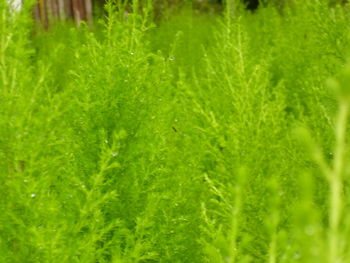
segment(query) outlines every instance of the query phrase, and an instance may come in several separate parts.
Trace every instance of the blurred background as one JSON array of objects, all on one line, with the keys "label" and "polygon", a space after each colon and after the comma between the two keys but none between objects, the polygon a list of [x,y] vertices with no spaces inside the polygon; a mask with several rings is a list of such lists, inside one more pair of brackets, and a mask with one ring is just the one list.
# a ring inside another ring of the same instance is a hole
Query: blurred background
[{"label": "blurred background", "polygon": [[[34,2],[34,18],[46,26],[54,21],[72,19],[78,24],[82,21],[87,21],[91,26],[93,23],[93,18],[99,17],[103,15],[104,6],[107,1],[105,0],[30,0]],[[291,2],[291,0],[220,0],[153,0],[154,15],[156,19],[166,18],[172,14],[177,12],[185,6],[189,6],[196,12],[216,13],[224,10],[224,6],[228,3],[234,6],[241,6],[253,11],[260,5],[274,4],[281,8],[287,2]],[[23,0],[7,0],[14,10],[20,9],[24,2]],[[130,11],[131,9],[131,0],[119,0],[118,2],[120,6]],[[151,1],[145,0],[137,1],[141,6],[149,3]],[[328,0],[332,2],[340,2],[337,0]]]}]

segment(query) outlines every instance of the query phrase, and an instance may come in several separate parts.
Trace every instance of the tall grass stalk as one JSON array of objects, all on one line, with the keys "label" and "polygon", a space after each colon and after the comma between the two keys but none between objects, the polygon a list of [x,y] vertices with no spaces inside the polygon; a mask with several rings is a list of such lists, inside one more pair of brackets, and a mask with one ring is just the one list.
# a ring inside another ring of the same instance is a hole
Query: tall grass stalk
[{"label": "tall grass stalk", "polygon": [[332,173],[328,175],[330,180],[330,215],[329,219],[330,229],[329,246],[330,250],[329,255],[329,262],[343,262],[341,259],[341,254],[342,240],[340,236],[341,229],[340,228],[341,218],[343,214],[344,205],[343,204],[343,185],[345,157],[346,139],[347,122],[349,111],[349,103],[347,99],[343,99],[340,101],[339,110],[336,122],[336,143],[334,164]]}]

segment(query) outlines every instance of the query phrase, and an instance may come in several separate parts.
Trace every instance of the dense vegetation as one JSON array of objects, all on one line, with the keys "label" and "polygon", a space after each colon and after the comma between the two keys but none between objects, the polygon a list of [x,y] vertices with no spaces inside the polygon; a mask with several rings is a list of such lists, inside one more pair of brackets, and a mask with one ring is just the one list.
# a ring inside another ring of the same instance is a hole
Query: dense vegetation
[{"label": "dense vegetation", "polygon": [[82,25],[79,29],[66,24],[55,25],[48,32],[41,32],[34,25],[28,8],[13,14],[1,0],[0,2],[0,262],[9,263],[43,262],[57,263],[158,262],[218,263],[223,262],[294,262],[337,263],[350,261],[350,210],[348,136],[347,124],[350,99],[350,67],[347,60],[350,49],[350,10],[345,6],[336,5],[331,7],[322,0],[297,0],[283,9],[267,5],[253,13],[239,8],[229,7],[224,14],[199,14],[188,8],[169,19],[154,23],[151,0],[140,8],[135,1],[133,12],[126,13],[113,1],[106,5],[106,17],[92,29]]}]

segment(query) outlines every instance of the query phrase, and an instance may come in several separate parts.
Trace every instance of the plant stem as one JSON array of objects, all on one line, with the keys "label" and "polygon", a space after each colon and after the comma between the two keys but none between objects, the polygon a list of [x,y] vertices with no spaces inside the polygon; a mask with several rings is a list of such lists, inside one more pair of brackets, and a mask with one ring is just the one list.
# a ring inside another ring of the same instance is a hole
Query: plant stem
[{"label": "plant stem", "polygon": [[348,101],[342,100],[340,103],[339,110],[337,118],[336,127],[336,145],[335,154],[334,165],[332,173],[330,180],[330,206],[329,225],[330,229],[329,238],[329,263],[336,263],[341,262],[339,255],[339,250],[340,240],[339,231],[340,219],[342,211],[342,177],[344,162],[345,142],[346,128],[349,105]]},{"label": "plant stem", "polygon": [[271,243],[270,241],[269,256],[269,261],[267,262],[272,263],[276,263],[276,249],[277,243],[276,245],[277,238],[276,233],[273,233]]}]

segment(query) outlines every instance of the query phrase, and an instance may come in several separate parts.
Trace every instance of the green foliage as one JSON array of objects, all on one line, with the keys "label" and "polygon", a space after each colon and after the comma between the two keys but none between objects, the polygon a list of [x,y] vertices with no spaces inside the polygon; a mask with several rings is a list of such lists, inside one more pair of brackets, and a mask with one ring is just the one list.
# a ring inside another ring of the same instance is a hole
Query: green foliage
[{"label": "green foliage", "polygon": [[18,12],[12,12],[4,2],[0,4],[0,262],[70,262],[112,263],[137,262],[243,262],[310,262],[321,263],[349,262],[350,218],[348,130],[350,77],[348,58],[350,38],[348,7],[316,0],[294,1],[282,10],[274,5],[267,5],[253,13],[239,9],[227,10],[226,15],[198,14],[189,8],[155,25],[152,1],[134,1],[131,9],[120,1],[109,1],[104,8],[106,16],[92,29],[84,25],[76,29],[68,24],[57,24],[44,33],[33,25],[28,7]]}]

